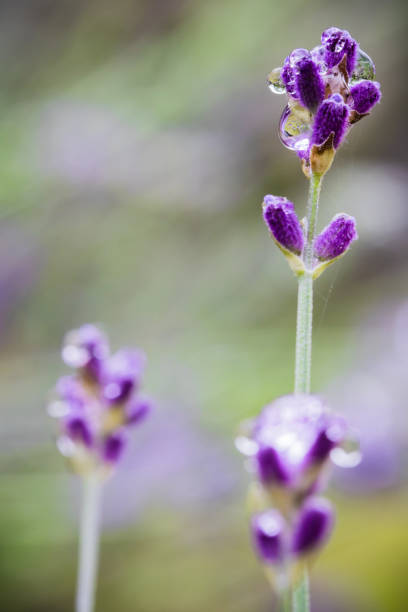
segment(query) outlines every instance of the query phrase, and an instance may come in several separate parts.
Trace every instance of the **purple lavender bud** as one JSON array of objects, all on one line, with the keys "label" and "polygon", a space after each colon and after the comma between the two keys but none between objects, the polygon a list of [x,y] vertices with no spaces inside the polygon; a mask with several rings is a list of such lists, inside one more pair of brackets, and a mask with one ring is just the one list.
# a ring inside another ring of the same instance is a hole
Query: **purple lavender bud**
[{"label": "purple lavender bud", "polygon": [[297,97],[302,105],[311,111],[315,111],[324,99],[325,87],[322,79],[320,75],[318,67],[311,57],[303,57],[297,62],[295,72],[295,86]]},{"label": "purple lavender bud", "polygon": [[152,405],[151,401],[145,398],[141,399],[137,398],[129,402],[126,407],[126,423],[130,425],[137,425],[146,419],[150,413],[152,409]]},{"label": "purple lavender bud", "polygon": [[302,228],[295,212],[293,203],[282,197],[268,195],[264,197],[263,212],[264,219],[270,231],[277,242],[286,249],[296,254],[300,254],[303,248],[304,240]]},{"label": "purple lavender bud", "polygon": [[266,563],[273,564],[279,563],[283,560],[284,552],[284,541],[283,543],[285,524],[284,520],[279,512],[275,510],[270,510],[255,516],[252,520],[252,537],[255,548],[261,560]]},{"label": "purple lavender bud", "polygon": [[334,149],[338,148],[344,137],[346,132],[348,120],[349,110],[348,106],[344,102],[341,94],[333,94],[320,105],[316,114],[313,127],[312,143],[319,146],[325,143],[332,133],[334,137],[333,142]]},{"label": "purple lavender bud", "polygon": [[109,346],[105,334],[99,330],[96,326],[89,324],[85,324],[78,329],[73,330],[66,335],[62,352],[63,361],[69,366],[78,369],[84,369],[91,378],[98,380],[102,363],[109,353]]},{"label": "purple lavender bud", "polygon": [[316,438],[307,455],[307,463],[312,465],[324,462],[329,456],[331,450],[342,443],[345,439],[347,431],[347,426],[345,421],[340,417],[337,418],[332,416],[317,434]]},{"label": "purple lavender bud", "polygon": [[288,484],[290,479],[288,471],[284,465],[280,456],[274,448],[265,446],[265,447],[260,448],[256,456],[256,463],[259,477],[262,482],[267,485],[272,484],[276,484],[283,485]]},{"label": "purple lavender bud", "polygon": [[93,436],[89,425],[84,417],[80,415],[74,415],[67,418],[64,423],[64,429],[67,435],[73,440],[81,443],[88,447],[91,447],[93,442]]},{"label": "purple lavender bud", "polygon": [[87,398],[82,385],[75,376],[63,376],[57,381],[56,388],[57,393],[62,400],[68,404],[70,410],[79,410],[84,407]]},{"label": "purple lavender bud", "polygon": [[294,98],[296,97],[295,78],[294,70],[290,62],[290,57],[288,56],[285,61],[281,70],[280,76],[285,86],[287,94]]},{"label": "purple lavender bud", "polygon": [[299,556],[310,552],[323,545],[328,538],[332,530],[334,522],[334,512],[331,504],[324,498],[310,498],[302,508],[296,525],[295,525],[292,544],[292,551]]},{"label": "purple lavender bud", "polygon": [[117,463],[121,456],[124,448],[125,442],[125,438],[123,434],[119,432],[110,435],[104,440],[102,452],[102,456],[104,461],[111,464]]},{"label": "purple lavender bud", "polygon": [[367,114],[381,99],[380,83],[366,80],[358,83],[351,88],[350,93],[352,100],[354,109],[360,114]]},{"label": "purple lavender bud", "polygon": [[351,75],[356,63],[358,47],[357,43],[351,36],[348,31],[334,27],[330,27],[323,32],[322,35],[321,40],[325,50],[324,59],[328,67],[331,68],[338,65],[346,54],[347,58],[347,62],[346,66],[348,74]]},{"label": "purple lavender bud", "polygon": [[337,257],[343,254],[350,246],[352,242],[358,238],[355,219],[348,215],[342,213],[335,216],[328,226],[315,238],[314,245],[315,256],[322,260],[329,260]]},{"label": "purple lavender bud", "polygon": [[139,350],[121,349],[106,362],[103,372],[103,396],[110,402],[114,403],[123,402],[127,400],[132,392],[138,387],[145,363],[145,355]]}]

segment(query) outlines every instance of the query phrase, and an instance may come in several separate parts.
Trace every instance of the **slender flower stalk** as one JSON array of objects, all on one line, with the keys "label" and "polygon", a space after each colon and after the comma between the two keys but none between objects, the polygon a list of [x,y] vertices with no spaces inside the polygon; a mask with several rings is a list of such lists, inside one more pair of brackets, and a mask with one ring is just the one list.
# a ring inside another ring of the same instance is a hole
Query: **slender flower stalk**
[{"label": "slender flower stalk", "polygon": [[112,475],[125,447],[128,429],[142,422],[151,410],[151,402],[138,394],[146,358],[140,350],[122,349],[111,356],[106,336],[94,325],[84,325],[78,329],[70,332],[66,335],[62,352],[63,361],[75,371],[74,375],[61,377],[56,386],[56,396],[49,405],[49,414],[59,420],[60,434],[57,441],[58,448],[66,459],[70,468],[82,479],[82,503],[79,534],[78,576],[76,602],[76,612],[93,612],[96,589],[98,568],[101,505],[104,482]]},{"label": "slender flower stalk", "polygon": [[325,475],[331,462],[350,468],[357,464],[359,453],[348,462],[346,449],[351,444],[352,432],[343,418],[330,412],[321,398],[311,394],[313,304],[313,282],[331,265],[346,253],[358,236],[354,218],[344,213],[337,214],[323,231],[318,234],[317,226],[322,178],[331,167],[336,153],[355,123],[367,115],[381,99],[380,85],[373,80],[375,73],[374,64],[348,32],[335,28],[328,28],[322,35],[321,44],[310,51],[297,48],[286,58],[282,67],[274,69],[268,77],[268,84],[273,93],[287,93],[288,102],[280,121],[279,132],[282,143],[300,157],[303,172],[309,181],[309,192],[306,219],[299,222],[293,203],[282,197],[266,195],[263,204],[263,216],[272,238],[283,254],[298,281],[294,393],[280,398],[267,405],[256,419],[246,424],[236,440],[237,449],[248,456],[256,478],[250,489],[250,502],[254,517],[251,523],[252,536],[256,553],[263,564],[268,578],[280,597],[282,611],[310,612],[308,567],[311,555],[327,542],[334,525],[334,510],[327,499],[318,496],[326,481]]}]

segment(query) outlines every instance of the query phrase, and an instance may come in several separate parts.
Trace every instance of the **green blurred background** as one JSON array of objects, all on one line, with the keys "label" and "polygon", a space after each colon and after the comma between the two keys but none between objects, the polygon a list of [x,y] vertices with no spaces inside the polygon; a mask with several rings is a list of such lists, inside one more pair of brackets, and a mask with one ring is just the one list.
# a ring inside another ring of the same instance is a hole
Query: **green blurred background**
[{"label": "green blurred background", "polygon": [[78,483],[68,474],[55,446],[56,425],[46,414],[47,396],[57,377],[66,371],[58,354],[65,331],[84,322],[102,323],[116,348],[123,344],[143,346],[149,360],[145,390],[156,399],[156,411],[149,423],[137,431],[119,472],[106,487],[100,577],[97,610],[155,612],[267,612],[275,605],[250,546],[244,500],[249,477],[232,443],[238,424],[276,396],[292,390],[296,285],[262,223],[260,204],[265,192],[288,196],[303,216],[307,185],[295,156],[280,145],[276,130],[285,97],[273,96],[265,86],[265,76],[295,47],[314,47],[322,30],[332,24],[349,30],[375,61],[384,96],[380,106],[352,130],[323,186],[320,227],[341,210],[357,217],[360,239],[350,254],[317,282],[312,386],[323,393],[360,428],[365,460],[353,473],[336,474],[330,494],[338,505],[338,529],[313,571],[314,611],[405,611],[408,558],[406,454],[408,438],[407,407],[408,338],[406,164],[406,84],[407,38],[406,2],[266,0],[3,0],[0,5],[0,374],[2,397],[0,464],[0,608],[9,612],[72,611],[75,584]]}]

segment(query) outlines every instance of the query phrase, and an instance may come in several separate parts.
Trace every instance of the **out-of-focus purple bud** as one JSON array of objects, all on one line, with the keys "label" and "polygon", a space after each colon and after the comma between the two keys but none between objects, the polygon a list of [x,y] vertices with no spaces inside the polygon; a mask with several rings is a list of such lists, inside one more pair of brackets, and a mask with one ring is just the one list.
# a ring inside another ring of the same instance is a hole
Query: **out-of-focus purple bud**
[{"label": "out-of-focus purple bud", "polygon": [[284,538],[285,522],[280,513],[276,510],[269,510],[253,517],[252,522],[252,536],[255,548],[261,560],[266,563],[271,564],[276,564],[282,562],[284,555]]},{"label": "out-of-focus purple bud", "polygon": [[274,447],[265,446],[260,448],[256,455],[256,463],[259,477],[262,483],[266,485],[274,484],[283,485],[288,484],[290,479],[288,472],[283,463],[282,459]]},{"label": "out-of-focus purple bud", "polygon": [[297,523],[294,528],[292,547],[292,552],[297,555],[302,555],[313,551],[324,544],[327,540],[332,530],[334,523],[334,513],[333,508],[329,501],[324,498],[311,497],[301,508]]},{"label": "out-of-focus purple bud", "polygon": [[127,400],[132,392],[137,389],[145,364],[145,355],[139,350],[121,349],[110,358],[105,364],[103,372],[103,396],[110,402],[114,403],[123,402]]},{"label": "out-of-focus purple bud", "polygon": [[146,398],[137,398],[132,400],[127,404],[125,409],[126,413],[126,423],[130,425],[136,425],[140,423],[145,420],[150,413],[152,409],[152,404],[150,400]]},{"label": "out-of-focus purple bud", "polygon": [[296,254],[300,254],[303,249],[304,239],[302,228],[295,212],[293,203],[285,198],[271,195],[267,195],[264,199],[263,208],[263,214],[265,222],[276,241],[287,250]]},{"label": "out-of-focus purple bud", "polygon": [[64,431],[73,441],[81,443],[88,447],[91,447],[93,442],[93,436],[89,425],[86,419],[81,415],[69,415],[64,421]]},{"label": "out-of-focus purple bud", "polygon": [[346,252],[350,246],[352,242],[358,238],[355,219],[351,216],[342,213],[335,216],[328,226],[315,238],[314,245],[314,250],[316,257],[325,261],[336,258]]},{"label": "out-of-focus purple bud", "polygon": [[324,59],[328,67],[331,68],[338,65],[346,53],[347,59],[346,66],[348,74],[350,76],[356,64],[358,48],[358,44],[351,36],[348,31],[334,27],[330,27],[323,32],[322,35],[321,40],[325,50]]},{"label": "out-of-focus purple bud", "polygon": [[295,86],[297,97],[302,105],[311,111],[315,111],[316,109],[324,99],[325,87],[317,65],[309,55],[301,58],[297,63],[295,69]]},{"label": "out-of-focus purple bud", "polygon": [[347,433],[347,425],[344,419],[340,417],[332,417],[328,422],[327,427],[323,427],[318,434],[307,455],[307,463],[312,465],[324,462],[329,456],[332,449],[339,445],[345,440]]},{"label": "out-of-focus purple bud", "polygon": [[82,385],[75,376],[62,376],[57,382],[56,387],[56,391],[62,401],[68,404],[70,410],[80,410],[85,405],[87,398]]},{"label": "out-of-focus purple bud", "polygon": [[117,463],[120,458],[124,448],[125,444],[125,438],[122,432],[117,432],[110,435],[103,441],[102,457],[105,462],[115,464],[113,463]]},{"label": "out-of-focus purple bud", "polygon": [[365,80],[358,83],[351,88],[350,93],[352,100],[353,109],[360,114],[366,114],[380,101],[381,97],[380,84],[373,81]]},{"label": "out-of-focus purple bud", "polygon": [[109,347],[105,334],[95,326],[91,324],[85,324],[79,328],[68,332],[64,340],[64,345],[62,351],[62,358],[67,365],[73,368],[85,370],[87,374],[96,380],[98,380],[102,363],[109,353]]},{"label": "out-of-focus purple bud", "polygon": [[344,102],[341,94],[333,94],[320,105],[316,114],[313,126],[312,140],[312,144],[319,146],[323,145],[327,141],[331,134],[333,134],[333,148],[337,149],[345,136],[348,122],[349,110],[348,106]]}]

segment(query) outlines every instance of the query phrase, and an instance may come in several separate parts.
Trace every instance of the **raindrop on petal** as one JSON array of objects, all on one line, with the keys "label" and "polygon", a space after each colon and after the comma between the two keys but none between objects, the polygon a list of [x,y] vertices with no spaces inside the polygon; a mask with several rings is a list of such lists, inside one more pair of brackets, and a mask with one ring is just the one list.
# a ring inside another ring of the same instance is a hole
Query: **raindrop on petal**
[{"label": "raindrop on petal", "polygon": [[278,67],[271,71],[267,78],[267,83],[269,88],[273,93],[280,94],[284,94],[286,91],[285,85],[281,78],[281,72],[282,68]]},{"label": "raindrop on petal", "polygon": [[281,141],[288,149],[296,151],[300,153],[308,151],[311,135],[311,124],[309,119],[309,115],[307,115],[308,120],[306,120],[304,109],[302,109],[302,112],[297,112],[296,107],[292,108],[286,106],[281,116],[279,128],[279,134]]},{"label": "raindrop on petal", "polygon": [[375,66],[373,62],[369,56],[363,50],[359,49],[357,57],[356,66],[353,71],[351,78],[352,83],[361,80],[373,80],[375,77]]},{"label": "raindrop on petal", "polygon": [[349,437],[339,446],[333,449],[330,454],[330,457],[334,464],[343,468],[352,468],[357,466],[361,462],[362,456],[358,439],[355,437]]}]

